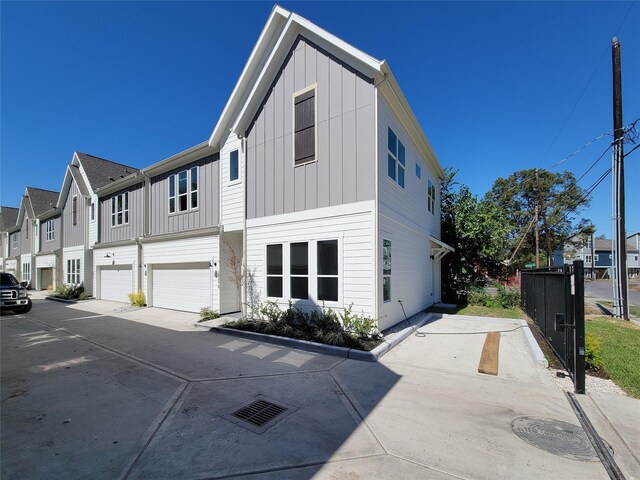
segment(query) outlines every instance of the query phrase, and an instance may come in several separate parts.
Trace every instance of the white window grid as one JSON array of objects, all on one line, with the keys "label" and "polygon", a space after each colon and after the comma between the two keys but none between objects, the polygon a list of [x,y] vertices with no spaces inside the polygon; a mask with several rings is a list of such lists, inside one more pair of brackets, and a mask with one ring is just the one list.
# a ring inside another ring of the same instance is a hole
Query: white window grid
[{"label": "white window grid", "polygon": [[47,220],[45,227],[46,239],[47,243],[53,241],[55,237],[54,228],[54,221],[54,219]]},{"label": "white window grid", "polygon": [[23,263],[22,266],[22,281],[29,282],[31,281],[31,264],[29,263]]},{"label": "white window grid", "polygon": [[80,284],[80,259],[67,259],[67,284]]},{"label": "white window grid", "polygon": [[[187,170],[182,170],[175,174],[171,174],[168,178],[168,214],[180,213],[197,209],[199,204],[199,182],[198,167],[194,166]],[[183,183],[184,187],[183,191],[180,190],[180,183]],[[180,202],[184,198],[184,205]]]},{"label": "white window grid", "polygon": [[113,227],[125,225],[129,224],[129,197],[128,192],[124,192],[115,196],[111,198],[111,226]]},{"label": "white window grid", "polygon": [[[405,147],[393,130],[389,126],[388,131],[388,163],[387,167],[388,171],[388,176],[397,183],[400,187],[405,188],[405,181],[406,151]],[[393,145],[395,152],[390,149]],[[396,139],[392,141],[392,137]]]}]

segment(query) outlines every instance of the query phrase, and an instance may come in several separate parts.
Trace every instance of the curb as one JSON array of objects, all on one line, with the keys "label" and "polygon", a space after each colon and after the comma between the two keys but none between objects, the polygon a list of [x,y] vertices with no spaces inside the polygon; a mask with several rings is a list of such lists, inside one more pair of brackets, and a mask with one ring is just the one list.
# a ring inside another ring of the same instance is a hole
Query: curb
[{"label": "curb", "polygon": [[529,348],[532,359],[534,363],[542,366],[546,368],[548,367],[548,362],[545,357],[540,347],[532,333],[526,320],[520,320],[520,324],[525,328],[522,329],[525,335],[525,337],[530,348]]},{"label": "curb", "polygon": [[45,296],[44,299],[63,303],[74,304],[81,302],[85,302],[89,300],[95,300],[95,297],[89,297],[85,300],[73,299],[63,299],[58,297],[50,296]]},{"label": "curb", "polygon": [[[362,361],[376,362],[384,355],[408,337],[414,330],[435,319],[435,315],[422,312],[413,316],[408,319],[412,326],[407,327],[394,335],[390,341],[385,341],[371,351],[366,351],[317,343],[313,342],[242,330],[215,326],[209,327],[209,330],[237,337],[260,341],[287,347],[344,358]],[[414,326],[410,320],[424,316]]]}]

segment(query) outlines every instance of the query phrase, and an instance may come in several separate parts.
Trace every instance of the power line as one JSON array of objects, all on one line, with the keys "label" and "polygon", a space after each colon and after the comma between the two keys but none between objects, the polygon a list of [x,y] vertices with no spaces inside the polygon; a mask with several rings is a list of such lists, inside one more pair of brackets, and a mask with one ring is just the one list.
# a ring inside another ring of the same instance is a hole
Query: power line
[{"label": "power line", "polygon": [[610,130],[603,133],[593,139],[584,145],[579,148],[575,151],[549,167],[551,169],[561,164],[579,153],[583,150],[602,138],[607,135],[611,135],[614,133]]},{"label": "power line", "polygon": [[576,183],[580,182],[595,166],[604,156],[611,148],[610,144],[605,151],[595,160],[592,164],[576,181]]},{"label": "power line", "polygon": [[[550,145],[547,149],[541,161],[541,164],[545,160],[566,126],[569,120],[573,114],[577,106],[582,99],[606,55],[610,48],[607,44],[597,64],[577,99],[563,123],[558,132],[553,139]],[[615,31],[616,37],[629,15],[635,3],[636,2],[632,2],[625,15]]]}]

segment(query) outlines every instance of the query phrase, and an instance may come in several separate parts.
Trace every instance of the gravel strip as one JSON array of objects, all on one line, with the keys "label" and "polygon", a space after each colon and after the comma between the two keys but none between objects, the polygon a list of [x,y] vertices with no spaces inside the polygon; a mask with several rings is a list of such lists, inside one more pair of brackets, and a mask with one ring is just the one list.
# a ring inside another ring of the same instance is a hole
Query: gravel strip
[{"label": "gravel strip", "polygon": [[[596,392],[614,394],[625,396],[628,396],[622,389],[611,380],[593,376],[586,375],[585,381],[586,393]],[[573,383],[570,376],[563,370],[549,368],[544,371],[551,377],[553,381],[561,390],[571,392],[574,390]],[[563,379],[558,373],[565,375]]]}]

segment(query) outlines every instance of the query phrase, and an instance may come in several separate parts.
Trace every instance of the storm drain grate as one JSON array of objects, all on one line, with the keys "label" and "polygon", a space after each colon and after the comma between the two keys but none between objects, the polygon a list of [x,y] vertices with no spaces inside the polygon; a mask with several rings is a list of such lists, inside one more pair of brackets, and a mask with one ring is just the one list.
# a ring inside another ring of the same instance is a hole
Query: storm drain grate
[{"label": "storm drain grate", "polygon": [[262,427],[275,418],[287,410],[287,408],[278,405],[265,400],[258,400],[232,413],[232,415],[257,427]]}]

